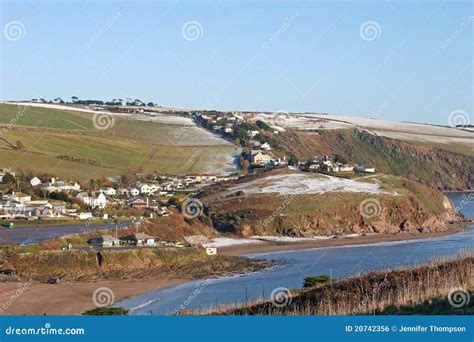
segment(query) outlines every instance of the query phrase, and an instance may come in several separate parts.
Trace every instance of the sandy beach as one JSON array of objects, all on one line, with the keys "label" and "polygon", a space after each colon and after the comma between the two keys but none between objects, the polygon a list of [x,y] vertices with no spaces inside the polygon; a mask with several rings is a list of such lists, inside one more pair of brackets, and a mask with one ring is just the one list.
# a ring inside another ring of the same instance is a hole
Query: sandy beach
[{"label": "sandy beach", "polygon": [[93,292],[100,288],[107,288],[112,291],[114,298],[114,303],[132,296],[162,288],[177,285],[186,281],[185,279],[155,279],[153,280],[131,281],[101,281],[92,283],[76,282],[66,282],[59,284],[48,284],[37,282],[30,283],[18,282],[10,282],[0,283],[0,301],[3,305],[1,315],[78,315],[85,311],[96,307],[93,301]]},{"label": "sandy beach", "polygon": [[[163,279],[143,280],[132,281],[128,280],[101,281],[95,282],[64,282],[60,284],[54,285],[37,282],[28,283],[22,282],[6,282],[0,283],[0,303],[3,303],[3,310],[0,314],[9,315],[79,315],[85,311],[96,307],[93,301],[93,294],[96,289],[104,287],[112,290],[114,297],[114,302],[118,302],[123,299],[151,291],[184,283],[188,279],[167,278]],[[346,245],[367,244],[382,242],[397,241],[438,237],[462,231],[462,225],[450,225],[442,232],[415,234],[392,235],[382,234],[363,236],[338,238],[322,240],[306,240],[295,242],[268,241],[254,244],[236,244],[219,248],[217,252],[221,255],[240,255],[288,250],[308,249],[322,247],[333,247]]]},{"label": "sandy beach", "polygon": [[219,248],[219,254],[224,255],[242,255],[258,253],[265,253],[279,251],[308,249],[324,247],[335,247],[349,245],[372,244],[372,243],[389,242],[433,238],[447,235],[462,231],[463,229],[461,225],[455,224],[446,227],[446,231],[440,231],[428,233],[398,234],[377,234],[364,236],[335,238],[322,240],[305,240],[294,242],[280,242],[266,241],[265,243],[253,244],[245,244],[228,246]]}]

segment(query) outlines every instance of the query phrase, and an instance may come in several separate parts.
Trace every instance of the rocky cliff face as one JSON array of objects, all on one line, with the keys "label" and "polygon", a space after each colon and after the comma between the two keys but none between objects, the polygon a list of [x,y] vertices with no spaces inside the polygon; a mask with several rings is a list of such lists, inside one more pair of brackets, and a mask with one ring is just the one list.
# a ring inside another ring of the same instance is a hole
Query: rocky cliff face
[{"label": "rocky cliff face", "polygon": [[222,232],[228,232],[244,236],[257,235],[278,235],[298,237],[310,237],[324,235],[335,235],[355,233],[386,233],[395,234],[446,231],[451,223],[456,222],[462,219],[455,211],[451,203],[443,193],[424,185],[398,177],[381,176],[377,180],[383,188],[397,193],[397,196],[349,192],[329,192],[320,194],[286,195],[270,194],[248,195],[241,191],[235,195],[227,190],[202,198],[207,208],[215,229]]},{"label": "rocky cliff face", "polygon": [[280,137],[281,141],[280,145],[283,150],[300,158],[311,158],[317,154],[327,154],[334,153],[351,162],[359,164],[369,164],[374,166],[379,172],[402,176],[422,183],[440,190],[462,190],[473,189],[474,183],[474,157],[452,152],[439,148],[418,143],[401,141],[379,136],[359,129],[350,130],[322,131],[317,134],[300,132],[290,132]]}]

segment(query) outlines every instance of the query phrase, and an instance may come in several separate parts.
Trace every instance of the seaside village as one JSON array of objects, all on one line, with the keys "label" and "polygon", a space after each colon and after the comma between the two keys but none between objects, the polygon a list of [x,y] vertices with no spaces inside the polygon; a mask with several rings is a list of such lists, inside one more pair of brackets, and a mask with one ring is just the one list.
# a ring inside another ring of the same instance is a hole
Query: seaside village
[{"label": "seaside village", "polygon": [[[11,169],[3,168],[0,172],[0,219],[4,228],[13,228],[18,225],[39,221],[43,224],[60,223],[66,223],[70,221],[103,222],[115,222],[132,219],[136,228],[145,219],[171,215],[179,212],[182,201],[196,194],[204,187],[224,181],[243,177],[250,172],[257,172],[277,168],[289,168],[306,172],[317,172],[340,177],[348,177],[362,173],[376,173],[372,166],[349,164],[336,155],[324,155],[316,156],[310,160],[299,160],[292,156],[288,157],[282,154],[275,136],[282,131],[277,127],[271,127],[260,121],[253,122],[240,113],[217,113],[212,114],[190,113],[196,122],[205,128],[239,144],[242,151],[239,163],[243,171],[227,175],[203,174],[172,175],[154,174],[132,174],[125,176],[85,182],[67,181],[53,175],[16,175]],[[88,241],[92,245],[104,247],[127,246],[158,246],[155,238],[137,230],[133,234],[121,238],[111,235],[102,235]],[[216,253],[215,248],[207,248],[207,253],[211,255]],[[180,243],[174,243],[174,247],[181,247]]]},{"label": "seaside village", "polygon": [[[170,215],[177,211],[178,198],[185,197],[198,191],[203,187],[221,181],[236,178],[236,176],[224,176],[209,174],[190,174],[183,176],[153,176],[147,175],[146,181],[137,181],[128,186],[122,186],[115,184],[108,186],[89,184],[84,188],[77,182],[63,180],[58,177],[32,176],[25,177],[17,175],[7,167],[0,171],[0,218],[3,228],[15,228],[15,226],[39,221],[45,224],[60,223],[71,223],[75,221],[83,221],[87,223],[104,222],[117,222],[117,219],[129,219],[133,218],[136,226],[145,218],[151,218]],[[155,238],[137,230],[132,235],[119,239],[111,235],[104,235],[90,241],[90,245],[98,245],[103,247],[122,246],[156,246]],[[9,189],[21,187],[23,192]]]},{"label": "seaside village", "polygon": [[[311,171],[326,172],[338,174],[361,173],[375,173],[375,167],[362,164],[353,164],[349,163],[335,155],[330,156],[326,155],[319,155],[310,160],[300,160],[282,155],[279,151],[275,154],[274,149],[278,150],[278,141],[277,136],[285,131],[286,121],[292,121],[286,113],[272,113],[273,117],[269,120],[269,115],[262,113],[258,114],[254,113],[231,112],[226,113],[211,111],[209,112],[195,112],[189,113],[196,123],[228,140],[233,142],[241,146],[243,150],[240,164],[244,169],[248,168],[253,169],[265,167],[275,167],[291,165],[305,171]],[[274,122],[274,125],[266,124],[264,121]],[[321,123],[326,120],[320,119]]]}]

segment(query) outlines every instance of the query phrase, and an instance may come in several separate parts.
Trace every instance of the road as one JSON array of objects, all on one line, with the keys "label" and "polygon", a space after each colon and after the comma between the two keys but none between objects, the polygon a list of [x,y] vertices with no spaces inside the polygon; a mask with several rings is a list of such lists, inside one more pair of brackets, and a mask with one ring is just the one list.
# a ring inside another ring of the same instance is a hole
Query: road
[{"label": "road", "polygon": [[[32,244],[37,243],[53,238],[66,235],[83,233],[89,231],[112,229],[115,229],[115,223],[87,223],[82,223],[49,225],[40,225],[16,226],[13,228],[0,227],[0,245]],[[130,226],[132,222],[130,221],[126,221],[118,224],[118,228],[124,228]]]}]

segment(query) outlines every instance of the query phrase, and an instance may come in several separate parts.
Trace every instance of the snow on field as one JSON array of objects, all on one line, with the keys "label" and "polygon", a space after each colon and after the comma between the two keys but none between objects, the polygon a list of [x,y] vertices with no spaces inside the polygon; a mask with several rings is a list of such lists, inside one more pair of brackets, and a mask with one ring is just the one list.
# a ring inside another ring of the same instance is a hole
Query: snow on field
[{"label": "snow on field", "polygon": [[308,238],[297,237],[279,236],[252,236],[251,239],[255,239],[260,240],[272,242],[295,242],[310,241],[325,240],[330,239],[334,237],[333,235],[329,236],[316,236]]},{"label": "snow on field", "polygon": [[236,245],[245,244],[258,244],[265,243],[265,242],[260,240],[254,239],[239,239],[235,238],[219,237],[220,238],[215,238],[211,239],[211,242],[202,244],[203,247],[223,247]]},{"label": "snow on field", "polygon": [[242,191],[247,194],[254,194],[277,193],[281,195],[317,194],[321,194],[329,192],[361,192],[375,194],[399,195],[393,191],[392,192],[381,189],[378,183],[369,183],[323,175],[314,176],[308,173],[293,173],[291,174],[280,174],[254,180],[244,184],[236,186],[228,190],[228,194],[238,191]]},{"label": "snow on field", "polygon": [[[334,235],[330,235],[326,236],[323,235],[304,238],[304,237],[273,236],[262,236],[256,235],[246,239],[242,238],[235,238],[221,237],[212,239],[208,242],[202,243],[202,247],[216,247],[216,248],[233,246],[237,245],[252,244],[265,244],[270,242],[283,243],[287,243],[308,242],[315,241],[328,240],[334,238]],[[361,236],[361,234],[354,233],[340,236],[340,238],[350,238],[357,237]]]},{"label": "snow on field", "polygon": [[[296,113],[286,114],[282,120],[281,113],[271,113],[259,114],[255,117],[271,125],[280,122],[284,127],[301,130],[332,129],[361,128],[376,131],[380,135],[384,135],[391,131],[400,132],[406,134],[426,135],[423,140],[430,141],[434,141],[441,136],[452,138],[463,138],[474,139],[473,133],[466,129],[461,129],[445,126],[440,126],[418,123],[402,122],[365,118],[345,116],[311,113]],[[446,125],[448,125],[448,116],[446,120]]]}]

